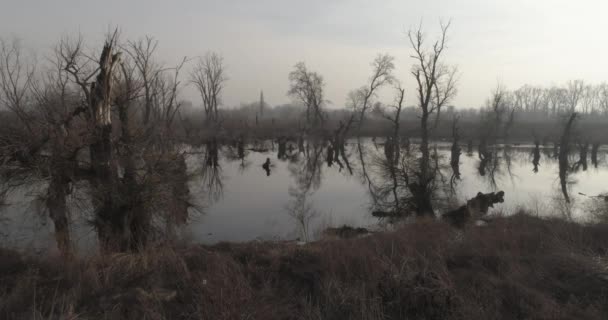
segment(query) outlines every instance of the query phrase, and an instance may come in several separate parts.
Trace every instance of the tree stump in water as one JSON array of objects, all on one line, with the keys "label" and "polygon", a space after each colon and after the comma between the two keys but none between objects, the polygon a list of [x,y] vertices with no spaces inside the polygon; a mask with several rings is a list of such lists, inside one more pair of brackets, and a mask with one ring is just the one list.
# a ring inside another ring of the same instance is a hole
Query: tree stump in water
[{"label": "tree stump in water", "polygon": [[467,204],[462,206],[455,210],[443,214],[441,219],[445,220],[452,225],[459,228],[465,227],[469,222],[477,220],[486,215],[490,207],[493,207],[494,204],[504,202],[504,191],[500,191],[496,193],[495,192],[484,194],[479,192],[476,197],[467,201]]}]

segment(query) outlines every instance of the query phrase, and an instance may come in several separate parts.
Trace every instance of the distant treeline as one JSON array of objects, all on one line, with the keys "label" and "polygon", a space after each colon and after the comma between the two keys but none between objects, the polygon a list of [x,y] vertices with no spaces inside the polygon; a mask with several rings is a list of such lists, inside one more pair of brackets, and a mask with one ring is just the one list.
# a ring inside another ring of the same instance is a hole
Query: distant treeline
[{"label": "distant treeline", "polygon": [[[513,121],[509,136],[511,142],[529,142],[537,139],[543,142],[553,143],[559,138],[565,122],[573,109],[567,106],[568,89],[555,87],[548,89],[526,86],[508,94],[512,100],[507,100],[503,114],[513,113]],[[305,124],[303,116],[306,107],[288,104],[272,107],[265,105],[263,117],[259,114],[260,103],[248,103],[237,108],[221,110],[223,125],[227,133],[238,134],[250,133],[264,138],[270,138],[281,135],[297,135]],[[477,140],[489,122],[487,117],[492,117],[493,111],[489,104],[481,108],[461,108],[450,106],[441,112],[439,119],[433,119],[433,138],[438,139],[451,139],[453,121],[457,118],[463,139]],[[584,92],[600,92],[604,95],[602,99],[596,97],[590,105],[587,98],[579,100],[574,110],[580,113],[576,134],[579,139],[604,143],[608,143],[608,108],[606,104],[608,93],[607,84],[596,86],[586,86]],[[382,136],[392,133],[392,123],[382,115],[381,110],[383,106],[378,104],[369,114],[359,130],[352,130],[349,135]],[[418,138],[420,130],[420,113],[418,107],[410,106],[401,110],[401,134],[405,137]],[[350,117],[353,111],[347,108],[325,109],[327,120],[326,130],[329,136],[331,130]],[[190,106],[183,109],[184,124],[193,132],[200,131],[196,123],[203,123],[205,116],[201,109]],[[563,99],[557,106],[552,95],[559,93]],[[575,80],[571,83],[581,83]]]}]

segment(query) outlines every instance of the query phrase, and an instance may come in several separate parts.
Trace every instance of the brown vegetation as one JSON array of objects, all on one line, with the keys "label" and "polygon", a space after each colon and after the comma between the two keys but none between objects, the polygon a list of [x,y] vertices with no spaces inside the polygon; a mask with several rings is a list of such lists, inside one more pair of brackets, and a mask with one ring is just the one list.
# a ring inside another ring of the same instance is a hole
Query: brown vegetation
[{"label": "brown vegetation", "polygon": [[608,312],[608,282],[605,263],[608,252],[608,225],[581,225],[559,220],[547,220],[518,214],[507,218],[498,218],[485,227],[467,229],[459,239],[447,224],[429,220],[407,225],[395,232],[375,234],[364,238],[318,242],[303,246],[280,243],[220,244],[212,247],[198,246],[155,247],[142,252],[98,256],[65,264],[53,259],[31,259],[10,251],[0,251],[0,316],[4,319],[357,319],[606,319]]}]

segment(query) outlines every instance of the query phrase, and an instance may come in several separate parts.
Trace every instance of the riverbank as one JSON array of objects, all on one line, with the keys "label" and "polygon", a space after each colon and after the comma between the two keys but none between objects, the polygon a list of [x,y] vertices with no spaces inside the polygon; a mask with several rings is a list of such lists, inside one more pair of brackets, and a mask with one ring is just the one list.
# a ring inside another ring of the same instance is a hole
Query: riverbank
[{"label": "riverbank", "polygon": [[7,319],[606,319],[608,315],[608,225],[581,225],[553,219],[542,219],[521,214],[495,220],[487,226],[471,228],[461,234],[442,222],[430,221],[411,224],[391,233],[378,233],[359,239],[321,241],[302,246],[286,243],[249,243],[208,246],[178,244],[153,248],[140,253],[105,255],[66,263],[57,258],[29,258],[13,251],[0,250],[0,318]]}]

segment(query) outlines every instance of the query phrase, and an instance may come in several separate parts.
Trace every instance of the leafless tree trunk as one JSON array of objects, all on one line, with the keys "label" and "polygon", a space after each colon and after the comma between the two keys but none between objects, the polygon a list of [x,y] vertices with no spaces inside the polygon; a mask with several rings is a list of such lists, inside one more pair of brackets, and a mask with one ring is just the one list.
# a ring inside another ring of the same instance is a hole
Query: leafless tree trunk
[{"label": "leafless tree trunk", "polygon": [[360,131],[363,124],[365,115],[372,103],[372,99],[376,96],[377,90],[386,84],[393,83],[394,77],[392,73],[395,67],[394,64],[394,57],[387,54],[379,54],[374,60],[372,64],[373,72],[371,78],[370,76],[369,84],[351,93],[351,98],[353,101],[357,100],[357,102],[352,104],[354,108],[353,112],[359,111],[358,127]]},{"label": "leafless tree trunk", "polygon": [[[82,39],[62,39],[55,51],[56,56],[49,59],[51,68],[34,78],[34,68],[24,64],[17,45],[8,46],[3,43],[0,53],[0,103],[11,111],[10,117],[16,120],[12,132],[3,130],[0,140],[0,156],[3,172],[10,171],[12,181],[26,184],[40,180],[49,182],[46,194],[46,208],[55,225],[58,247],[68,256],[71,245],[70,240],[68,198],[76,181],[83,180],[90,182],[90,194],[95,212],[95,223],[102,250],[129,250],[144,246],[152,228],[151,221],[160,214],[176,214],[176,208],[189,207],[187,200],[173,206],[171,200],[188,198],[184,157],[176,156],[172,138],[172,123],[181,105],[178,99],[179,72],[186,59],[175,68],[164,69],[152,62],[155,43],[148,39],[146,43],[131,44],[131,53],[121,62],[116,31],[105,43],[98,59],[84,52]],[[89,161],[81,160],[81,150],[89,150]],[[139,131],[138,123],[143,123],[146,130]],[[119,173],[118,161],[122,163],[123,174]],[[144,124],[153,121],[154,126]],[[143,116],[138,116],[139,107]]]},{"label": "leafless tree trunk", "polygon": [[451,148],[450,164],[453,170],[453,178],[451,179],[452,183],[456,180],[460,179],[459,163],[460,163],[461,148],[459,144],[460,138],[458,123],[459,118],[455,117],[453,121],[452,128],[452,136],[453,140]]},{"label": "leafless tree trunk", "polygon": [[576,80],[568,82],[566,92],[565,99],[568,110],[566,111],[572,113],[576,112],[577,106],[578,106],[583,95],[585,85],[582,80]]},{"label": "leafless tree trunk", "polygon": [[219,120],[218,106],[220,103],[221,93],[227,80],[224,63],[223,62],[223,57],[216,53],[207,53],[204,57],[200,58],[198,62],[191,73],[191,81],[195,86],[199,92],[203,101],[203,105],[207,118],[215,122]]},{"label": "leafless tree trunk", "polygon": [[401,213],[403,208],[402,207],[398,190],[399,184],[397,171],[399,162],[401,158],[400,146],[401,146],[399,137],[401,113],[405,96],[405,90],[399,86],[396,91],[398,92],[394,115],[393,117],[387,115],[387,117],[393,124],[393,133],[392,138],[393,148],[390,159],[386,159],[389,161],[390,175],[393,183],[392,190],[393,196],[395,203],[394,212]]},{"label": "leafless tree trunk", "polygon": [[0,103],[15,114],[18,118],[27,128],[30,133],[34,134],[32,120],[27,105],[29,96],[28,94],[32,88],[33,77],[35,67],[23,61],[22,51],[18,41],[14,39],[10,44],[0,39]]},{"label": "leafless tree trunk", "polygon": [[600,147],[600,143],[596,142],[595,141],[592,145],[591,152],[591,159],[592,163],[596,169],[598,166],[598,152]]},{"label": "leafless tree trunk", "polygon": [[118,184],[118,172],[114,147],[112,140],[112,118],[111,114],[112,92],[115,77],[114,71],[120,60],[120,53],[114,53],[116,42],[116,33],[105,42],[99,60],[99,69],[95,81],[91,84],[89,105],[92,114],[93,128],[93,141],[90,147],[90,154],[93,171],[95,172],[95,187],[97,191],[97,221],[98,235],[103,248],[116,246],[124,250],[124,243],[128,238],[123,212],[120,207]]},{"label": "leafless tree trunk", "polygon": [[576,113],[572,113],[569,119],[566,124],[560,141],[558,161],[559,161],[559,174],[561,189],[564,196],[566,202],[570,204],[570,198],[568,194],[567,185],[567,181],[569,169],[568,156],[570,152],[570,139],[572,127],[577,115]]},{"label": "leafless tree trunk", "polygon": [[[73,43],[64,40],[60,45],[59,51],[65,63],[65,69],[71,76],[73,80],[81,89],[85,98],[92,132],[90,147],[91,168],[94,174],[92,181],[94,192],[93,202],[96,209],[96,218],[95,223],[102,249],[118,248],[124,251],[130,237],[126,224],[126,218],[121,209],[118,170],[115,156],[116,152],[112,140],[112,111],[113,89],[116,77],[115,68],[120,64],[120,53],[114,53],[117,41],[117,30],[105,42],[95,70],[85,70],[86,63],[82,62],[85,56],[82,50],[82,43],[80,39]],[[96,81],[89,82],[94,76]]]},{"label": "leafless tree trunk", "polygon": [[144,114],[143,118],[144,126],[148,125],[153,107],[153,97],[155,93],[153,89],[153,84],[161,72],[161,67],[155,62],[153,57],[159,43],[153,37],[147,36],[143,39],[138,41],[129,41],[123,51],[127,53],[131,58],[141,78],[141,85],[143,86],[144,96]]},{"label": "leafless tree trunk", "polygon": [[410,182],[410,189],[416,202],[416,208],[418,215],[433,215],[432,197],[433,195],[432,184],[435,172],[430,161],[429,138],[430,133],[429,118],[434,112],[439,115],[441,108],[456,95],[455,80],[456,68],[451,68],[444,64],[443,57],[446,46],[447,34],[450,24],[441,24],[441,34],[438,40],[434,42],[430,49],[425,48],[425,36],[420,28],[409,32],[408,36],[414,52],[412,57],[416,62],[413,66],[411,72],[417,83],[418,106],[421,112],[420,132],[421,138],[420,148],[421,156],[416,182]]},{"label": "leafless tree trunk", "polygon": [[401,154],[400,149],[401,144],[400,141],[400,121],[401,113],[405,96],[405,90],[399,86],[397,88],[397,94],[396,103],[393,107],[394,111],[392,112],[383,112],[382,116],[391,122],[392,127],[393,131],[391,136],[390,142],[386,141],[385,145],[390,144],[391,151],[387,153],[387,160],[394,166],[398,163]]},{"label": "leafless tree trunk", "polygon": [[[34,80],[34,66],[24,61],[19,44],[16,40],[10,44],[0,40],[0,105],[12,112],[27,130],[28,137],[20,142],[26,147],[27,152],[21,152],[15,159],[23,166],[36,168],[43,171],[49,182],[47,190],[46,205],[49,215],[54,224],[56,241],[60,252],[67,256],[71,256],[70,224],[66,198],[69,194],[70,178],[74,163],[66,150],[66,138],[71,116],[67,115],[64,111],[66,103],[66,83],[63,71],[59,67],[59,74],[48,75],[48,88],[41,89]],[[39,154],[43,147],[48,145],[50,153],[47,161],[40,159]]]}]

